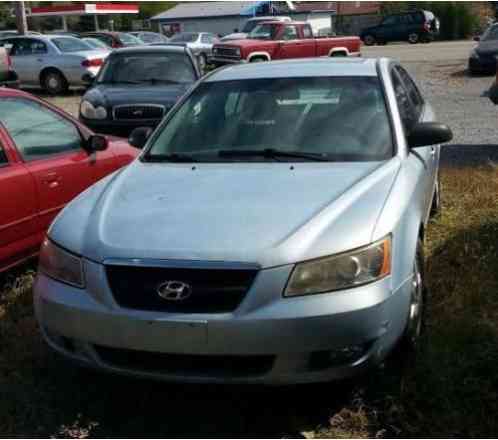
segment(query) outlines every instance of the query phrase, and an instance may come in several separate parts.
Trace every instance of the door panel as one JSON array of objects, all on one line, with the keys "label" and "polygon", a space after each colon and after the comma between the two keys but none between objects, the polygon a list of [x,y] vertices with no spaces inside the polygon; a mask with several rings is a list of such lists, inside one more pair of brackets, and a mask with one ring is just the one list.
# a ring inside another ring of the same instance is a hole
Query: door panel
[{"label": "door panel", "polygon": [[29,171],[35,182],[38,198],[38,227],[42,232],[48,227],[58,212],[73,198],[96,181],[96,158],[88,155],[82,148],[82,138],[75,124],[52,110],[34,101],[23,98],[7,98],[0,101],[0,116],[24,163],[24,167]]},{"label": "door panel", "polygon": [[[22,163],[9,162],[1,143],[0,146],[0,266],[0,272],[14,263],[35,253],[41,241],[37,223],[37,204],[35,183],[32,177]],[[0,131],[0,141],[3,136]]]},{"label": "door panel", "polygon": [[45,59],[47,55],[47,48],[45,43],[39,40],[30,38],[22,38],[13,40],[14,42],[11,52],[11,58],[14,69],[17,72],[21,82],[29,84],[39,84],[39,75]]}]

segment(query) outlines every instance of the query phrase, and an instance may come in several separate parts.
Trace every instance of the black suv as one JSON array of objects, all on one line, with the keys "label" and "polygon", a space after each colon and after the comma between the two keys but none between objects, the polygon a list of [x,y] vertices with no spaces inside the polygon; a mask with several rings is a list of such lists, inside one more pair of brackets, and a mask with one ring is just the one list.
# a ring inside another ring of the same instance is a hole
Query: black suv
[{"label": "black suv", "polygon": [[367,28],[362,30],[360,37],[366,45],[383,44],[393,41],[407,41],[412,44],[420,42],[431,42],[439,32],[440,25],[439,21],[431,11],[418,10],[401,13],[398,13],[385,16],[379,25]]}]

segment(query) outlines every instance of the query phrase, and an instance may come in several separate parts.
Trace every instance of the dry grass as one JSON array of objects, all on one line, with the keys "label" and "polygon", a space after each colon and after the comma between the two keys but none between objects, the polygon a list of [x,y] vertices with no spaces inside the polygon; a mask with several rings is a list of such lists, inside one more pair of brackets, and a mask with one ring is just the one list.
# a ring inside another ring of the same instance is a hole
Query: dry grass
[{"label": "dry grass", "polygon": [[41,342],[33,317],[30,288],[33,276],[30,267],[9,275],[0,288],[0,435],[72,437],[107,436],[144,437],[193,436],[267,436],[300,435],[308,437],[494,437],[498,431],[498,223],[498,180],[496,167],[491,165],[479,168],[445,169],[441,172],[444,191],[444,213],[431,224],[428,233],[426,256],[428,281],[431,291],[427,333],[416,363],[405,367],[388,363],[385,368],[363,379],[348,383],[286,388],[173,386],[79,371],[57,361]]}]

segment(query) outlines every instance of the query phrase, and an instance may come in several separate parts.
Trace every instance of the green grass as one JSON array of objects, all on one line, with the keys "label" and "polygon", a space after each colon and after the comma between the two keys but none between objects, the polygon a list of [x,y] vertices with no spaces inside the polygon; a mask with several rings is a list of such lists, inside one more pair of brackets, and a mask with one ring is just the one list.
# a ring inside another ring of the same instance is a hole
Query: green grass
[{"label": "green grass", "polygon": [[442,215],[430,224],[426,242],[427,275],[430,294],[427,332],[416,362],[401,365],[388,362],[384,368],[358,380],[343,383],[279,388],[194,386],[174,385],[116,377],[78,369],[59,361],[42,343],[33,315],[31,300],[32,267],[25,267],[2,277],[0,288],[0,436],[105,437],[157,437],[180,436],[204,437],[277,436],[297,434],[313,437],[494,437],[498,431],[498,182],[496,168],[491,165],[477,169],[443,169],[444,207]]}]

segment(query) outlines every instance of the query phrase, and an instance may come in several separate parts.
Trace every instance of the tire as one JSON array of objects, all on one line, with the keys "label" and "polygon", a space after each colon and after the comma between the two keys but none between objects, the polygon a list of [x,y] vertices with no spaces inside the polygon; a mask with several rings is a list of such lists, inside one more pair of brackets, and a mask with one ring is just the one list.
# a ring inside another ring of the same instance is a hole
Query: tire
[{"label": "tire", "polygon": [[266,62],[267,60],[263,57],[257,56],[259,57],[255,57],[250,60],[250,64],[251,63]]},{"label": "tire", "polygon": [[425,282],[423,245],[420,239],[417,244],[416,257],[414,263],[414,273],[411,286],[411,293],[407,324],[402,337],[399,343],[398,350],[402,353],[406,353],[415,354],[419,346],[420,340],[424,330],[425,326],[426,303],[427,293]]},{"label": "tire", "polygon": [[66,79],[60,71],[54,69],[48,71],[44,73],[41,81],[43,89],[49,94],[54,96],[55,95],[62,94],[66,93],[69,87]]},{"label": "tire", "polygon": [[408,37],[408,42],[411,44],[415,44],[419,43],[420,39],[419,35],[416,33],[410,33]]},{"label": "tire", "polygon": [[441,213],[441,193],[442,192],[440,179],[439,174],[436,181],[436,186],[433,197],[432,202],[430,214],[431,219]]},{"label": "tire", "polygon": [[347,57],[347,54],[344,52],[335,52],[330,55],[330,57]]},{"label": "tire", "polygon": [[365,45],[370,46],[372,46],[376,44],[376,40],[374,36],[370,34],[363,36],[363,41]]}]

